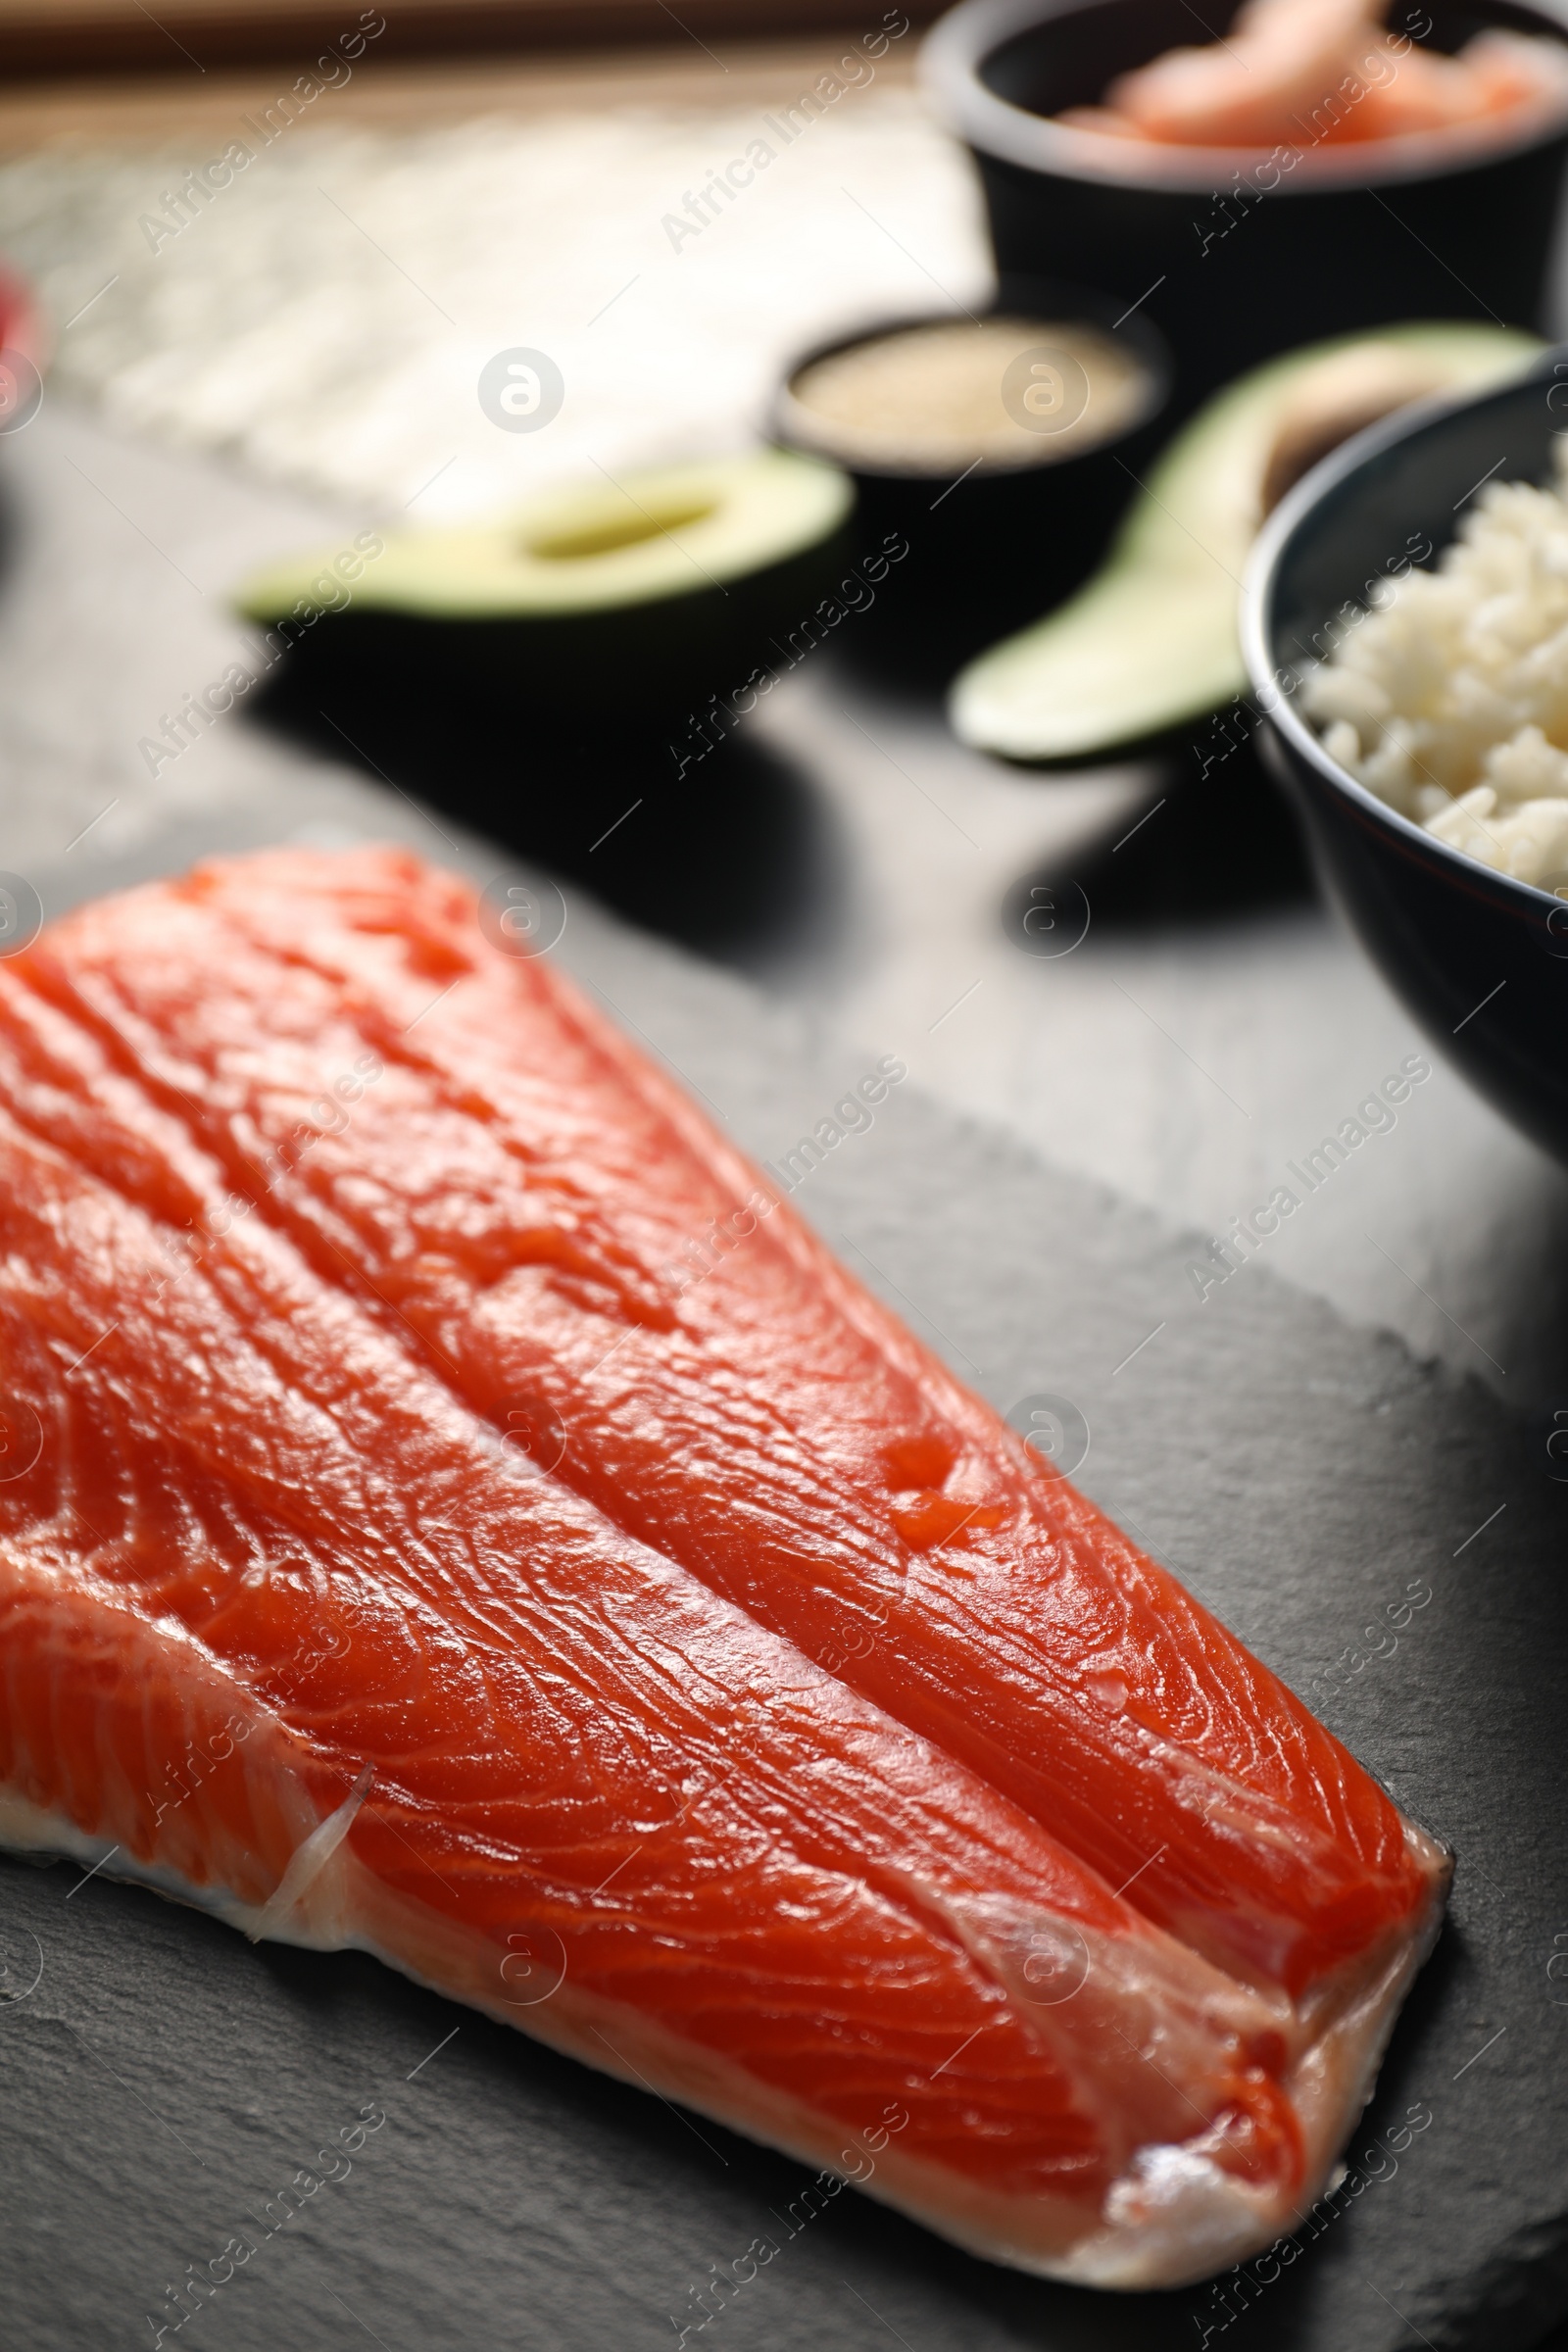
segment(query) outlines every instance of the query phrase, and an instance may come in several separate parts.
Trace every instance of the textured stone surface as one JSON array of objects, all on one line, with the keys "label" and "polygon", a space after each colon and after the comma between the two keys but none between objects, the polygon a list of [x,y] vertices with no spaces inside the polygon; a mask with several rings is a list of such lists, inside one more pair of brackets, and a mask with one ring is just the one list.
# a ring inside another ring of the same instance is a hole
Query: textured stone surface
[{"label": "textured stone surface", "polygon": [[[6,2075],[4,2331],[36,2352],[153,2340],[165,2284],[212,2258],[371,2099],[388,2117],[354,2166],[263,2243],[196,2325],[219,2352],[311,2352],[371,2335],[386,2347],[658,2347],[694,2316],[689,2290],[766,2234],[780,2250],[706,2332],[707,2343],[855,2352],[897,2336],[913,2352],[1151,2352],[1223,2341],[1227,2352],[1391,2352],[1414,2342],[1524,2352],[1568,2306],[1568,2012],[1547,1963],[1568,1945],[1568,1788],[1561,1763],[1563,1491],[1546,1480],[1540,1437],[1482,1387],[1427,1365],[1252,1265],[1200,1304],[1183,1272],[1190,1243],[1168,1223],[939,1107],[911,1082],[801,1191],[801,1204],[845,1254],[1003,1407],[1042,1390],[1071,1398],[1092,1430],[1082,1480],[1303,1690],[1421,1579],[1432,1597],[1358,1674],[1336,1676],[1322,1710],[1410,1809],[1459,1849],[1452,1924],[1405,2017],[1375,2105],[1350,2146],[1360,2189],[1281,2278],[1250,2280],[1228,2327],[1210,2294],[1124,2301],[1061,2292],[974,2264],[852,2194],[789,2237],[797,2169],[448,2006],[361,1958],[253,1949],[200,1917],[68,1869],[0,1862],[0,2061]],[[49,907],[219,847],[293,835],[394,834],[491,874],[498,858],[388,793],[231,726],[191,753],[181,792],[137,798],[126,773],[146,715],[222,667],[221,581],[266,533],[296,527],[213,472],[127,453],[81,429],[44,426],[8,459],[30,472],[0,654],[5,864],[26,868]],[[858,1044],[603,917],[573,889],[565,958],[698,1087],[750,1147],[776,1157],[885,1047],[903,1051],[943,1008],[868,1024]],[[1252,933],[1203,949],[1231,995],[1251,987],[1268,945]],[[1511,1313],[1543,1316],[1542,1298],[1512,1276]],[[1389,2147],[1414,2103],[1432,2120],[1405,2147]],[[1348,1035],[1339,1050],[1358,1085],[1363,1047]]]},{"label": "textured stone surface", "polygon": [[[1525,2346],[1568,2302],[1568,2011],[1546,1966],[1568,1925],[1568,1803],[1558,1731],[1568,1652],[1560,1571],[1567,1501],[1528,1459],[1519,1429],[1481,1387],[1415,1364],[1396,1342],[1359,1335],[1255,1267],[1200,1304],[1185,1273],[1189,1241],[906,1090],[801,1189],[800,1205],[861,1271],[1003,1408],[1037,1391],[1069,1397],[1092,1431],[1081,1479],[1301,1690],[1330,1673],[1323,1711],[1406,1806],[1459,1851],[1451,1924],[1401,2026],[1375,2103],[1351,2143],[1353,2192],[1279,2277],[1254,2265],[1229,2326],[1212,2293],[1111,2301],[1004,2277],[851,2196],[788,2239],[797,2168],[592,2077],[396,1981],[367,1960],[251,1949],[209,1923],[123,1887],[4,1865],[6,1986],[37,1985],[0,2010],[10,2083],[11,2280],[34,2345],[109,2342],[139,2328],[186,2262],[206,2262],[369,2098],[388,2116],[355,2167],[258,2250],[201,2324],[211,2342],[237,2347],[332,2341],[352,2314],[390,2346],[538,2341],[585,2351],[663,2342],[706,2270],[770,2235],[780,2252],[711,2327],[739,2345],[858,2346],[885,2321],[914,2347],[1178,2347],[1226,2336],[1294,2352],[1392,2352],[1417,2329],[1435,2346]],[[574,907],[571,962],[766,1156],[785,1149],[859,1072],[847,1049],[825,1050],[746,989]],[[1358,1674],[1333,1676],[1333,1662],[1414,1589],[1429,1595]]]}]

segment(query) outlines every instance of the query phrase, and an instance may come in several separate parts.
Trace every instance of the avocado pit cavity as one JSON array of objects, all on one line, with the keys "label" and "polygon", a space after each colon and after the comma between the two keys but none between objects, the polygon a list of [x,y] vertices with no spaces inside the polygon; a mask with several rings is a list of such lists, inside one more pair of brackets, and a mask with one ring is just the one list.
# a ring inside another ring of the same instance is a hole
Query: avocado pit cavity
[{"label": "avocado pit cavity", "polygon": [[674,507],[661,513],[633,508],[623,516],[539,536],[523,543],[521,553],[532,559],[549,563],[571,563],[589,561],[669,535],[706,520],[716,513],[718,501],[706,499]]}]

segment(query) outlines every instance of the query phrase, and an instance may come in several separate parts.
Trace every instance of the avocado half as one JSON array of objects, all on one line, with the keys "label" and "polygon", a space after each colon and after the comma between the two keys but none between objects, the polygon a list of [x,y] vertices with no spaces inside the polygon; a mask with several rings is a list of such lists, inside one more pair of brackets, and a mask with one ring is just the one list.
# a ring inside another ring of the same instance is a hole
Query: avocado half
[{"label": "avocado half", "polygon": [[592,695],[594,710],[610,718],[634,713],[659,725],[693,697],[721,696],[746,680],[738,664],[765,660],[766,639],[806,619],[837,561],[855,493],[847,474],[823,461],[772,448],[730,458],[635,471],[549,490],[501,519],[435,529],[361,535],[346,566],[343,549],[270,566],[246,581],[235,595],[239,610],[313,658],[357,667],[428,663],[444,678],[455,670],[515,693],[543,711]]},{"label": "avocado half", "polygon": [[1073,598],[1037,623],[983,653],[960,672],[950,693],[950,720],[962,742],[1020,763],[1084,763],[1148,746],[1226,704],[1248,684],[1237,633],[1239,585],[1254,538],[1266,514],[1298,478],[1348,435],[1414,399],[1486,385],[1523,371],[1544,346],[1523,331],[1456,322],[1398,325],[1308,346],[1263,366],[1214,397],[1174,439],[1138,492],[1100,570]]}]

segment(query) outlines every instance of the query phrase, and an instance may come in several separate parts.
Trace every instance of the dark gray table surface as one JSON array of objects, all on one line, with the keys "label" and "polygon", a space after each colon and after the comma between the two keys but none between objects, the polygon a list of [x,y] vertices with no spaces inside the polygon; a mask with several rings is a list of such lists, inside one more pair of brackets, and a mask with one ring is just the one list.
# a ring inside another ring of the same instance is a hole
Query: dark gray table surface
[{"label": "dark gray table surface", "polygon": [[[1450,1926],[1402,2021],[1376,2101],[1351,2144],[1353,2196],[1283,2276],[1175,2297],[1108,2298],[1055,2289],[974,2263],[856,2196],[786,2236],[798,2169],[427,1995],[363,1958],[252,1948],[207,1920],[65,1866],[0,1865],[0,2057],[7,2091],[0,2272],[6,2340],[45,2348],[154,2341],[186,2266],[209,2263],[367,2102],[386,2118],[343,2178],[271,2234],[190,2327],[216,2347],[418,2346],[652,2347],[677,2339],[702,2280],[766,2233],[780,2253],[704,2332],[744,2347],[1055,2348],[1263,2345],[1293,2352],[1392,2352],[1399,2345],[1528,2347],[1568,2311],[1568,1989],[1548,1970],[1568,1942],[1568,1787],[1561,1764],[1564,1503],[1530,1413],[1559,1379],[1563,1185],[1443,1073],[1299,1243],[1306,1262],[1255,1266],[1200,1304],[1184,1270],[1198,1239],[1193,1199],[1245,1206],[1260,1169],[1414,1047],[1404,1019],[1311,906],[1120,923],[1055,966],[1020,955],[1004,918],[1019,879],[1148,804],[1146,778],[1042,787],[961,760],[919,707],[824,665],[771,721],[768,741],[721,782],[774,813],[659,810],[662,837],[604,872],[636,923],[609,918],[574,878],[563,956],[766,1157],[788,1147],[878,1050],[905,1053],[914,1079],[808,1182],[800,1204],[861,1273],[1003,1408],[1038,1390],[1071,1397],[1093,1433],[1080,1480],[1301,1689],[1417,1578],[1433,1594],[1387,1654],[1322,1703],[1335,1728],[1459,1857]],[[13,561],[0,614],[0,864],[32,878],[48,908],[218,847],[394,835],[489,876],[503,860],[443,814],[235,718],[152,783],[136,746],[177,695],[220,673],[234,642],[220,590],[246,561],[335,521],[202,466],[121,446],[82,420],[49,415],[4,454]],[[1398,1337],[1333,1253],[1353,1219],[1420,1283]],[[473,797],[456,720],[452,798]],[[661,927],[704,938],[706,957],[654,938]],[[1392,2152],[1412,2103],[1431,2124]]]}]

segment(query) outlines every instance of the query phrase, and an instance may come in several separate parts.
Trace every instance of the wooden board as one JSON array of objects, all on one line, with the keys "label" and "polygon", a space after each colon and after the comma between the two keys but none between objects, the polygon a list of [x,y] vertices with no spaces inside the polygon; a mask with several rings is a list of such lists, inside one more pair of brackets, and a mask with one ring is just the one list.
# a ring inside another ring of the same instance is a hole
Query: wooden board
[{"label": "wooden board", "polygon": [[[363,9],[353,0],[162,0],[155,15],[130,0],[0,0],[0,73],[11,76],[102,75],[118,73],[206,72],[270,61],[307,69],[315,53],[383,18],[374,45],[377,56],[399,58],[483,51],[592,50],[600,46],[733,44],[843,28],[869,29],[878,20],[851,0],[682,0],[678,13],[660,0],[386,0]],[[912,23],[928,22],[940,12],[934,0],[910,0],[905,12]]]},{"label": "wooden board", "polygon": [[[718,107],[765,110],[790,103],[832,60],[838,43],[831,27],[806,39],[722,41],[720,53],[698,41],[637,49],[608,46],[593,52],[519,52],[484,58],[382,56],[368,51],[350,82],[334,92],[331,122],[340,128],[408,129],[493,116],[522,119],[636,108],[686,112]],[[286,65],[107,75],[95,61],[68,78],[15,78],[0,90],[0,154],[56,146],[87,151],[130,145],[204,142],[232,135],[237,119],[272,106],[292,76]],[[908,86],[917,70],[914,43],[892,46],[877,67],[882,86]],[[305,116],[298,133],[311,136],[314,118]]]}]

